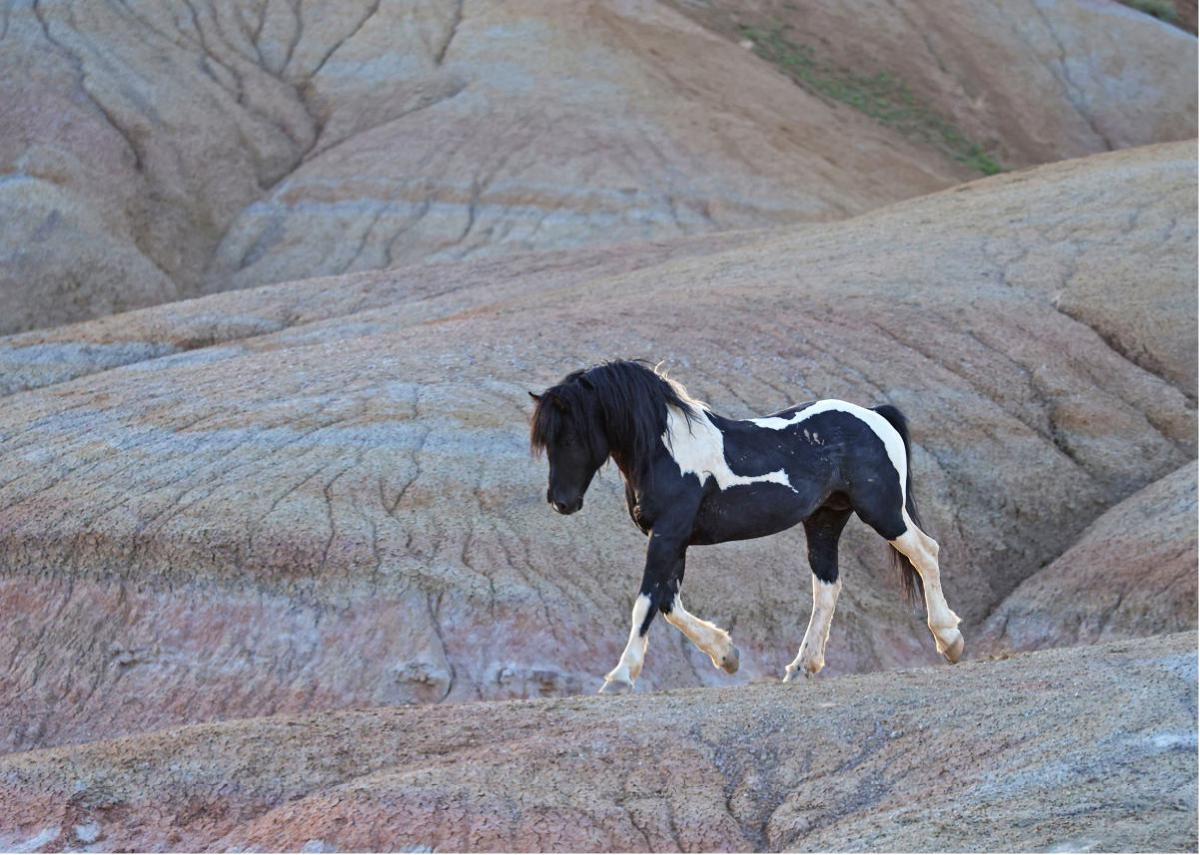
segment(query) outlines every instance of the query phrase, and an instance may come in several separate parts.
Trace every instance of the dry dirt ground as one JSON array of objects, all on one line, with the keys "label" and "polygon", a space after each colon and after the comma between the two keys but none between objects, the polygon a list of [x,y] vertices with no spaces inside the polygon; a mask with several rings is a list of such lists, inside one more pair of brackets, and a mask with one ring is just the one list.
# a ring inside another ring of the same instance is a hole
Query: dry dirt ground
[{"label": "dry dirt ground", "polygon": [[[990,616],[984,630],[986,648],[1001,650],[1029,650],[1182,630],[1196,626],[1197,580],[1197,472],[1194,460],[1135,494],[1099,517],[1070,549],[1020,585]],[[1137,567],[1134,573],[1098,573],[1097,567]]]},{"label": "dry dirt ground", "polygon": [[851,110],[838,111],[789,82],[767,64],[653,0],[621,4],[472,0],[297,2],[270,0],[75,4],[43,0],[7,6],[0,16],[0,91],[7,106],[0,143],[1,332],[42,326],[220,290],[441,258],[670,236],[809,219],[833,219],[954,183],[970,172]]},{"label": "dry dirt ground", "polygon": [[133,738],[0,757],[0,848],[7,849],[533,851],[822,851],[1195,851],[1197,843],[1197,635],[1189,633],[1020,655],[1007,659],[805,682],[606,697],[359,710],[302,717],[287,716],[186,727]]}]

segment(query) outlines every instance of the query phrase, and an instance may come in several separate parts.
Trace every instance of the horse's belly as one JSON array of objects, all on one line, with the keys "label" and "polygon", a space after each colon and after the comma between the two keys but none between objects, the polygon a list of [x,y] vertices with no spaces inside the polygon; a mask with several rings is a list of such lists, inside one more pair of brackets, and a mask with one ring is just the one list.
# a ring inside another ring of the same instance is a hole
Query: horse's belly
[{"label": "horse's belly", "polygon": [[764,483],[760,484],[734,486],[708,496],[702,503],[698,512],[691,542],[695,544],[707,544],[755,538],[774,534],[794,526],[810,514],[816,505],[792,489],[778,484]]}]

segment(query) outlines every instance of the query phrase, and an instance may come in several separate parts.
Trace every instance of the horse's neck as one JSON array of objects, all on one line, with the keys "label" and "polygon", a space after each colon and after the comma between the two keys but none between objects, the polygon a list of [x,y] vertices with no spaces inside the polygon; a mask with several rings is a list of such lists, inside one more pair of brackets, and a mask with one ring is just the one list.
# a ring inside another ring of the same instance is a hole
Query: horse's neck
[{"label": "horse's neck", "polygon": [[610,452],[610,456],[620,472],[626,484],[636,489],[638,481],[637,473],[633,471],[632,464],[626,452],[614,449]]},{"label": "horse's neck", "polygon": [[[659,445],[653,446],[648,460],[635,462],[629,449],[617,447],[609,436],[610,456],[618,468],[627,485],[639,494],[649,485],[650,472],[659,461],[660,455],[666,451],[665,446]],[[716,429],[721,430],[719,423],[728,422],[724,418],[698,405],[696,418],[706,420]],[[670,431],[672,419],[671,410],[675,411],[677,423],[682,421],[688,431],[692,431],[692,423],[675,407],[669,405],[665,431]]]}]

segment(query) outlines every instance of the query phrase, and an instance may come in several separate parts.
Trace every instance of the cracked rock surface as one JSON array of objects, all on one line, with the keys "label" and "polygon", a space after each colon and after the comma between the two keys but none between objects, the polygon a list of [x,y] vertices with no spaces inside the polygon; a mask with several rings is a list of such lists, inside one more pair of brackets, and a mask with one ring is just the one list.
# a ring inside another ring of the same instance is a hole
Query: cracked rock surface
[{"label": "cracked rock surface", "polygon": [[[0,340],[0,555],[0,750],[20,750],[131,734],[190,722],[360,706],[590,694],[621,651],[640,569],[644,539],[629,523],[617,474],[602,472],[581,514],[563,520],[544,507],[545,465],[527,454],[527,395],[578,366],[614,356],[658,359],[720,413],[742,418],[819,396],[898,405],[912,420],[915,490],[930,530],[941,541],[946,597],[963,618],[970,659],[983,622],[1012,592],[1065,552],[1110,507],[1195,460],[1196,164],[1191,142],[1111,153],[985,180],[841,222],[509,257],[439,262],[233,292]],[[685,592],[690,610],[729,629],[743,654],[740,673],[728,678],[665,623],[654,625],[642,690],[742,683],[780,675],[802,637],[810,604],[802,534],[798,529],[773,538],[691,550]],[[853,522],[841,550],[845,586],[829,643],[826,676],[937,661],[922,615],[902,605],[881,541]]]},{"label": "cracked rock surface", "polygon": [[[49,326],[228,289],[428,261],[676,237],[722,230],[839,219],[963,181],[976,173],[927,144],[794,84],[769,64],[722,36],[724,22],[690,18],[666,3],[448,0],[314,2],[310,0],[166,0],[150,3],[19,0],[0,8],[0,333]],[[830,3],[813,5],[804,38],[817,38],[834,59],[863,47],[890,73],[1013,167],[1137,144],[1195,136],[1195,38],[1112,4],[1060,2],[1013,5],[976,1],[922,14],[882,5],[859,14]],[[756,4],[761,15],[790,15],[787,9]]]},{"label": "cracked rock surface", "polygon": [[836,110],[793,86],[751,55],[651,0],[620,4],[424,0],[406,3],[348,0],[334,5],[301,0],[178,0],[142,4],[27,0],[0,10],[0,92],[6,111],[0,127],[0,271],[0,333],[49,325],[231,288],[485,252],[556,248],[804,220],[836,218],[954,183],[967,173],[863,117]]},{"label": "cracked rock surface", "polygon": [[1196,626],[1197,579],[1197,475],[1195,462],[1191,462],[1148,486],[1099,517],[1072,547],[1042,570],[1023,582],[994,612],[984,630],[988,647],[995,650],[1024,650],[1101,641],[1111,638],[1152,635]]},{"label": "cracked rock surface", "polygon": [[463,851],[1195,851],[1197,822],[1196,729],[1197,635],[1189,633],[1022,655],[1003,661],[852,676],[836,680],[634,695],[366,710],[233,721],[163,731],[135,738],[13,754],[0,758],[0,848],[80,849],[92,843],[106,850]]}]

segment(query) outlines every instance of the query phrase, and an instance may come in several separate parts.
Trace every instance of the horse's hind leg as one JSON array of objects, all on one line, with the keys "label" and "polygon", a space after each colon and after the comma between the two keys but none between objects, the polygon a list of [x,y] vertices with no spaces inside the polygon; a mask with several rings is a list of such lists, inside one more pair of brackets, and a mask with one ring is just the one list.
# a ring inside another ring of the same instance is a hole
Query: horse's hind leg
[{"label": "horse's hind leg", "polygon": [[965,643],[958,626],[960,619],[949,607],[942,592],[938,559],[939,547],[936,541],[917,526],[906,511],[902,511],[905,532],[890,541],[891,545],[909,559],[920,575],[925,595],[928,626],[934,637],[938,651],[951,663],[956,663],[961,658]]},{"label": "horse's hind leg", "polygon": [[921,579],[927,611],[927,622],[939,652],[952,663],[960,660],[964,647],[964,641],[958,626],[960,619],[949,607],[942,592],[938,559],[939,548],[937,542],[914,523],[905,506],[905,499],[897,479],[892,481],[876,479],[872,490],[855,492],[851,497],[853,508],[860,518],[909,560]]},{"label": "horse's hind leg", "polygon": [[825,663],[825,651],[833,615],[842,584],[838,572],[838,544],[841,533],[851,513],[850,509],[836,509],[822,506],[804,522],[807,540],[809,562],[812,571],[813,605],[809,623],[797,656],[787,667],[783,681],[788,683],[798,670],[803,669],[805,676],[813,676],[823,668]]}]

